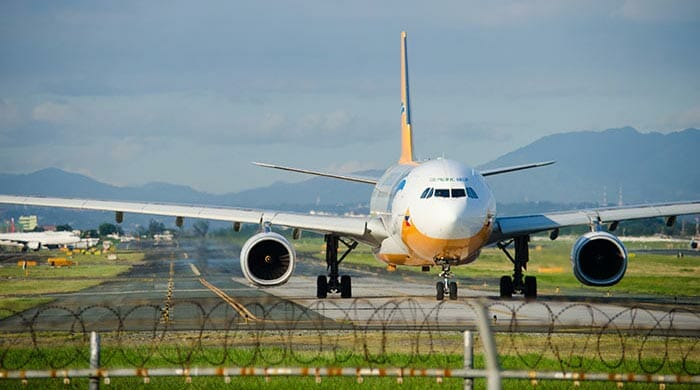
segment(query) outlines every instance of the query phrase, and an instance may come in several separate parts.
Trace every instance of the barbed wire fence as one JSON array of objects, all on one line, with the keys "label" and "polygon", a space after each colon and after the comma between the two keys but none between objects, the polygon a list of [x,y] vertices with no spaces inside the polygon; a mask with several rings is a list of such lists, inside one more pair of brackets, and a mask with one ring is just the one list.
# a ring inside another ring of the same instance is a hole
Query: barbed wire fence
[{"label": "barbed wire fence", "polygon": [[[685,307],[607,307],[585,303],[558,305],[546,302],[459,301],[459,317],[453,316],[456,304],[448,302],[426,305],[420,300],[408,298],[377,302],[369,299],[312,301],[301,304],[285,300],[253,301],[236,305],[223,301],[210,305],[197,301],[173,300],[167,308],[150,304],[127,307],[96,305],[75,308],[49,305],[25,312],[0,310],[0,380],[63,377],[97,378],[171,376],[221,376],[227,378],[238,375],[289,376],[350,376],[354,377],[395,376],[399,380],[415,376],[489,378],[489,385],[502,378],[569,380],[601,380],[624,382],[700,383],[700,311]],[[97,347],[99,364],[93,364]]]}]

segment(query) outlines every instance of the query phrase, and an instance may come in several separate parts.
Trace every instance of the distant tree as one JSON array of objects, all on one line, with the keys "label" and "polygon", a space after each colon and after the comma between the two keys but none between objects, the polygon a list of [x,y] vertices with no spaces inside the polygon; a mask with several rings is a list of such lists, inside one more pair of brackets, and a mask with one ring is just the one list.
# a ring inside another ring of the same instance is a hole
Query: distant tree
[{"label": "distant tree", "polygon": [[91,230],[84,230],[81,234],[81,238],[97,238],[99,237],[99,233],[98,231],[94,229],[89,229]]},{"label": "distant tree", "polygon": [[37,225],[31,232],[43,232],[45,231],[43,227]]},{"label": "distant tree", "polygon": [[123,231],[121,227],[110,223],[104,223],[99,226],[99,235],[102,236],[106,236],[112,234],[117,234],[122,235]]},{"label": "distant tree", "polygon": [[195,235],[199,237],[204,237],[207,235],[209,227],[209,222],[200,220],[193,224],[193,227]]},{"label": "distant tree", "polygon": [[148,236],[149,233],[147,229],[144,227],[140,225],[136,227],[135,232],[138,237],[141,237]]},{"label": "distant tree", "polygon": [[56,227],[56,231],[73,231],[73,228],[68,224],[64,224],[62,225],[57,225]]},{"label": "distant tree", "polygon": [[149,223],[148,234],[152,237],[157,234],[161,234],[165,231],[165,227],[164,223],[151,219]]}]

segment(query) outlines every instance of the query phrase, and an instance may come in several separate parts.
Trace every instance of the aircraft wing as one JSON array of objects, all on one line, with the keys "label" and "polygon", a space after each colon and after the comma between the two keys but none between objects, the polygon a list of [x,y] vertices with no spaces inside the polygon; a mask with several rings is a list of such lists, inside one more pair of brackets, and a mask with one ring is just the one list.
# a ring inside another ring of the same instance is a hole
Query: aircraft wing
[{"label": "aircraft wing", "polygon": [[0,204],[10,204],[34,206],[66,208],[81,210],[111,211],[123,213],[131,213],[224,221],[255,224],[261,224],[268,223],[274,226],[284,226],[322,233],[335,233],[342,236],[352,237],[364,242],[372,243],[387,236],[383,223],[377,218],[366,217],[362,218],[338,216],[315,215],[287,212],[262,210],[258,209],[247,209],[154,203],[92,200],[86,199],[75,199],[0,195]]},{"label": "aircraft wing", "polygon": [[492,234],[489,240],[490,243],[519,236],[560,228],[579,225],[609,224],[626,220],[659,217],[674,217],[679,215],[700,214],[700,200],[689,202],[648,204],[644,205],[568,211],[536,214],[532,215],[505,217],[497,217]]},{"label": "aircraft wing", "polygon": [[376,185],[379,179],[361,176],[353,175],[338,174],[313,170],[304,169],[272,164],[259,162],[253,162],[253,164],[258,166],[294,172],[337,179],[368,184]]}]

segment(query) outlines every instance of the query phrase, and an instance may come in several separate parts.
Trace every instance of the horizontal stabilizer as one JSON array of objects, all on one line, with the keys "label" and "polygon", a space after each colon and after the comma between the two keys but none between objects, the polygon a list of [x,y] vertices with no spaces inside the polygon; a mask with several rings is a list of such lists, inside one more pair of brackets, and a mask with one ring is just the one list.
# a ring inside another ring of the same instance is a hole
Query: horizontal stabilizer
[{"label": "horizontal stabilizer", "polygon": [[368,184],[376,185],[378,179],[359,176],[339,174],[296,168],[265,163],[253,162],[253,164],[258,166],[277,169],[294,172],[312,175],[332,178]]},{"label": "horizontal stabilizer", "polygon": [[501,174],[516,171],[533,168],[545,166],[550,165],[555,163],[555,161],[547,161],[545,162],[541,162],[521,165],[508,167],[499,168],[482,171],[480,172],[482,176],[487,176]]}]

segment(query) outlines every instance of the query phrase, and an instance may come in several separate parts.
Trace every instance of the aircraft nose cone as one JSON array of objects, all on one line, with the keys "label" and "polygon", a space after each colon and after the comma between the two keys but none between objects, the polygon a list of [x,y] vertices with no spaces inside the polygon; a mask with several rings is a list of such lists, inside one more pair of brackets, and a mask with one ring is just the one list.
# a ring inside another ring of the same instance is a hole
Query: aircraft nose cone
[{"label": "aircraft nose cone", "polygon": [[441,238],[447,238],[451,239],[468,237],[470,232],[470,217],[466,202],[445,201],[433,208],[432,213],[436,222],[439,221],[439,234]]}]

